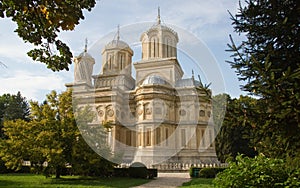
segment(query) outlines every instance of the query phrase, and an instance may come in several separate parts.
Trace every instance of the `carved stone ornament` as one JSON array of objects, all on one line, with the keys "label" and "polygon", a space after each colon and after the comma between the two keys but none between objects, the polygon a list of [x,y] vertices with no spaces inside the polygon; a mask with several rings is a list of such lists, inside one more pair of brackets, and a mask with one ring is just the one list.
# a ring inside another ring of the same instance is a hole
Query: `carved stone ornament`
[{"label": "carved stone ornament", "polygon": [[143,114],[143,110],[141,109],[142,108],[138,109],[138,115],[142,115]]},{"label": "carved stone ornament", "polygon": [[102,117],[103,117],[104,113],[103,110],[99,110],[98,113],[99,116]]},{"label": "carved stone ornament", "polygon": [[147,115],[151,115],[152,111],[152,109],[150,108],[146,108],[146,113]]},{"label": "carved stone ornament", "polygon": [[111,109],[110,108],[107,112],[109,117],[113,117],[114,113],[115,112]]},{"label": "carved stone ornament", "polygon": [[185,116],[186,115],[186,111],[184,109],[180,109],[182,110],[179,110],[179,115],[181,116]]}]

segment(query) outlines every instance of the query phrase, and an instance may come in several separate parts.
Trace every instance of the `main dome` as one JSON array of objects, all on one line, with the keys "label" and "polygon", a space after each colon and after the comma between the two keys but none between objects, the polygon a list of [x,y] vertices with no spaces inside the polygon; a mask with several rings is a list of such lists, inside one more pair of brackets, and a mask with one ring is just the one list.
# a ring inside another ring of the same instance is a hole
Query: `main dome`
[{"label": "main dome", "polygon": [[159,76],[155,75],[151,75],[151,76],[146,77],[143,81],[141,85],[143,86],[146,85],[170,85],[166,80]]},{"label": "main dome", "polygon": [[125,42],[121,40],[112,40],[112,41],[105,45],[105,49],[111,49],[118,48],[122,49],[126,48],[130,48],[128,44]]}]

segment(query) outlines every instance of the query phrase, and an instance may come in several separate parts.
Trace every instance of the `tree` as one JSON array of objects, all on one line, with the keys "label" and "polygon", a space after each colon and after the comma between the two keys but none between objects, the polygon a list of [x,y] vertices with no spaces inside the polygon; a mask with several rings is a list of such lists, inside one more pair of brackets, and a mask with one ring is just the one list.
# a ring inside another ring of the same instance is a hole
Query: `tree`
[{"label": "tree", "polygon": [[[216,138],[216,151],[218,158],[222,163],[229,159],[234,159],[240,153],[250,157],[254,157],[257,153],[251,143],[253,139],[254,133],[254,129],[252,126],[256,116],[253,112],[256,105],[256,100],[252,98],[246,96],[242,96],[238,99],[231,99],[228,95],[226,114],[221,128]],[[213,98],[219,97],[218,95]]]},{"label": "tree", "polygon": [[27,100],[26,102],[26,98],[22,97],[20,92],[18,92],[17,95],[5,94],[4,93],[1,97],[0,95],[0,138],[4,138],[3,131],[2,132],[3,122],[6,120],[11,120],[22,119],[27,121],[29,117],[29,106]]},{"label": "tree", "polygon": [[[0,146],[0,154],[2,158],[6,163],[6,166],[12,169],[21,169],[23,161],[31,161],[31,167],[38,172],[44,172],[46,175],[54,173],[57,179],[59,178],[64,168],[65,170],[67,164],[72,166],[73,173],[77,173],[85,167],[90,167],[83,172],[88,173],[94,170],[91,166],[93,164],[100,169],[107,169],[112,167],[112,163],[105,160],[98,155],[91,149],[87,145],[82,138],[76,123],[72,103],[72,91],[65,92],[59,95],[54,91],[47,96],[47,100],[42,104],[38,104],[37,102],[31,102],[31,121],[27,122],[22,120],[12,121],[6,121],[4,124],[4,131],[8,139],[3,141]],[[90,122],[94,116],[90,113],[85,113],[91,111],[88,109],[84,109],[81,117],[85,117],[84,122]],[[45,166],[43,162],[47,162],[46,168]]]},{"label": "tree", "polygon": [[69,0],[65,1],[61,0],[25,0],[21,1],[17,0],[0,0],[0,19],[5,17],[10,18],[17,24],[17,29],[14,31],[25,41],[39,47],[28,52],[28,54],[32,59],[46,64],[48,68],[54,71],[64,70],[68,70],[68,65],[72,63],[71,59],[72,55],[68,46],[60,40],[58,38],[58,32],[72,30],[79,24],[80,19],[84,19],[83,12],[85,9],[89,11],[95,6],[96,0]]},{"label": "tree", "polygon": [[[26,102],[26,98],[22,97],[20,92],[18,92],[17,95],[5,94],[3,94],[0,98],[0,140],[2,139],[6,139],[6,136],[4,135],[3,128],[3,122],[9,120],[14,120],[21,119],[27,121],[29,120],[29,106],[27,100]],[[1,173],[6,172],[8,172],[7,168],[5,167],[4,163],[0,158],[0,171]]]},{"label": "tree", "polygon": [[259,152],[263,152],[266,156],[283,158],[287,156],[294,156],[299,155],[300,141],[300,115],[300,66],[299,62],[300,36],[299,30],[300,14],[299,1],[295,0],[251,0],[246,2],[245,6],[240,5],[239,11],[236,15],[232,17],[235,32],[246,35],[247,39],[240,45],[235,45],[231,37],[231,44],[228,49],[233,53],[233,61],[229,62],[236,71],[240,79],[246,82],[242,89],[260,98],[259,106],[260,108],[256,111],[261,114],[260,119],[262,121],[257,124],[256,139],[256,146]]},{"label": "tree", "polygon": [[16,95],[6,94],[0,96],[0,114],[1,120],[14,120],[18,119],[29,120],[29,105],[25,97],[22,97],[21,93],[19,91]]}]

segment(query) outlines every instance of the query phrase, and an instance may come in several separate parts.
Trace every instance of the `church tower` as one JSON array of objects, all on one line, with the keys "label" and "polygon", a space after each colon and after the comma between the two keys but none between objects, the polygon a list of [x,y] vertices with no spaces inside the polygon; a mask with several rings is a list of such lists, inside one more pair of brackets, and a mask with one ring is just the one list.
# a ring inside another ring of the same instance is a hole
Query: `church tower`
[{"label": "church tower", "polygon": [[134,88],[134,80],[131,75],[133,51],[126,42],[120,40],[120,31],[119,26],[116,37],[112,41],[105,45],[104,49],[102,51],[102,66],[100,75],[94,77],[95,79],[95,88],[110,87],[119,87],[124,90],[129,90]]},{"label": "church tower", "polygon": [[95,63],[95,61],[93,57],[87,52],[87,38],[86,41],[84,52],[83,52],[78,56],[74,58],[75,67],[74,68],[74,80],[75,84],[77,84],[84,83],[90,85],[88,86],[92,86],[92,81],[93,67]]},{"label": "church tower", "polygon": [[183,75],[182,69],[177,59],[177,52],[178,34],[172,29],[168,27],[161,23],[160,13],[160,9],[158,9],[158,14],[156,23],[152,27],[142,34],[140,40],[142,43],[142,60],[134,64],[136,71],[136,82],[139,86],[143,80],[148,76],[150,76],[154,74],[163,78],[174,86],[177,80],[181,79]]}]

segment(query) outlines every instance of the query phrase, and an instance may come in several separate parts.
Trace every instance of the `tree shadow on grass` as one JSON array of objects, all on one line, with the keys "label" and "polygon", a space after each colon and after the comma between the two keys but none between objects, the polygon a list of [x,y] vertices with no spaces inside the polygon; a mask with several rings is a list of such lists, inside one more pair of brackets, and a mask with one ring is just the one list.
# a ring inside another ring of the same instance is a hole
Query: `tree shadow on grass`
[{"label": "tree shadow on grass", "polygon": [[120,188],[136,186],[149,182],[149,180],[145,179],[122,178],[96,178],[82,177],[76,178],[67,178],[53,179],[48,183],[46,184],[58,185],[62,185],[91,186],[111,187],[116,188]]},{"label": "tree shadow on grass", "polygon": [[10,180],[0,180],[0,187],[17,187],[21,185],[20,183]]},{"label": "tree shadow on grass", "polygon": [[212,184],[213,179],[201,178],[193,178],[191,181],[183,183],[184,184],[180,187],[196,188],[212,188],[213,186],[213,182]]}]

